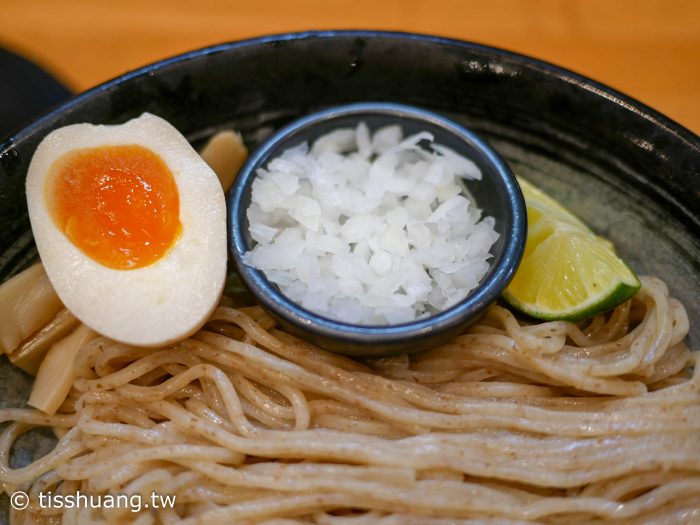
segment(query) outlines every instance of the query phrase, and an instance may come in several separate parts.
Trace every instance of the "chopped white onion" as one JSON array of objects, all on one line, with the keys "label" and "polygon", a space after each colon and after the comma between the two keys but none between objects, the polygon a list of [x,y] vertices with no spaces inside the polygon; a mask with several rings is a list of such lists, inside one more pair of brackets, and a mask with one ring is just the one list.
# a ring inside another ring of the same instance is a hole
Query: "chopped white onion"
[{"label": "chopped white onion", "polygon": [[434,143],[431,133],[423,132],[404,138],[400,126],[387,126],[372,133],[364,122],[355,129],[345,128],[335,130],[319,138],[310,149],[306,143],[290,149],[258,171],[253,187],[251,204],[247,212],[251,236],[257,244],[244,256],[245,263],[261,270],[291,299],[307,309],[333,319],[356,324],[393,324],[407,322],[442,311],[463,299],[477,286],[489,269],[489,251],[498,238],[493,217],[481,218],[481,212],[461,189],[458,177],[480,181],[481,173],[475,163],[444,146]]}]

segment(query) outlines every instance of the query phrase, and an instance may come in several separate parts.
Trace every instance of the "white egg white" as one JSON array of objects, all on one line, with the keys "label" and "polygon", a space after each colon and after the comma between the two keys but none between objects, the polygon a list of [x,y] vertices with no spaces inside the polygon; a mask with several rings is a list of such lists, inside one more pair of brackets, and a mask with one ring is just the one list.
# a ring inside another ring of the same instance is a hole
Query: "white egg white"
[{"label": "white egg white", "polygon": [[[129,344],[145,346],[159,346],[183,339],[201,327],[218,303],[224,286],[227,262],[225,197],[217,176],[175,127],[160,117],[146,113],[121,125],[75,124],[53,131],[39,145],[31,161],[26,182],[26,191],[31,225],[41,259],[52,284],[65,306],[85,324],[102,335]],[[180,219],[182,230],[175,244],[155,263],[141,268],[125,270],[112,269],[97,262],[77,248],[56,225],[47,207],[45,189],[46,177],[55,161],[71,150],[111,145],[129,145],[133,144],[150,149],[162,159],[171,171],[179,192]]]}]

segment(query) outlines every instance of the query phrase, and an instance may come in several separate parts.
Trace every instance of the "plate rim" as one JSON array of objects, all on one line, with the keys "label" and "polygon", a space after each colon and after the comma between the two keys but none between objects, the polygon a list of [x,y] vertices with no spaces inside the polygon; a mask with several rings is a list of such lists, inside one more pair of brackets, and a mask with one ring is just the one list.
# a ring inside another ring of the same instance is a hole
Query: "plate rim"
[{"label": "plate rim", "polygon": [[493,54],[509,58],[528,68],[553,76],[564,82],[574,85],[629,111],[659,127],[679,140],[700,155],[700,136],[664,114],[642,102],[601,82],[567,68],[521,53],[498,47],[465,40],[422,33],[398,31],[333,29],[278,33],[237,40],[211,45],[188,51],[150,63],[110,79],[76,95],[66,101],[55,106],[38,116],[19,130],[5,137],[0,137],[0,158],[7,154],[15,145],[40,128],[48,126],[50,122],[92,96],[96,93],[109,90],[129,80],[177,63],[184,62],[203,56],[219,54],[225,51],[266,44],[278,45],[286,42],[340,37],[353,38],[407,39],[446,45]]}]

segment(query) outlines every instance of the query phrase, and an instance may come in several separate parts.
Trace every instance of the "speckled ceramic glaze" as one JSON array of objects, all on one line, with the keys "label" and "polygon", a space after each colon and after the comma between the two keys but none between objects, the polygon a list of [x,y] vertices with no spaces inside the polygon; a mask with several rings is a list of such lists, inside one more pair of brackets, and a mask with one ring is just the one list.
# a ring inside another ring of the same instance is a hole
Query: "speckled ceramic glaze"
[{"label": "speckled ceramic glaze", "polygon": [[[531,180],[560,200],[598,232],[609,237],[638,273],[660,275],[688,310],[692,326],[689,341],[692,349],[700,349],[700,140],[698,136],[638,102],[586,78],[536,60],[489,47],[431,37],[404,34],[367,32],[327,32],[284,35],[222,45],[173,58],[128,74],[76,98],[24,129],[0,148],[0,279],[5,279],[37,257],[28,223],[23,183],[31,156],[39,141],[54,128],[78,122],[121,123],[147,110],[168,119],[197,146],[218,129],[231,127],[241,130],[247,143],[253,147],[279,127],[300,116],[328,106],[367,100],[405,103],[436,111],[478,132],[506,159],[515,173]],[[0,406],[22,406],[31,381],[1,358],[0,365]],[[28,435],[19,446],[16,462],[23,462],[46,451],[50,441],[48,433]],[[6,516],[7,498],[0,500]]]}]

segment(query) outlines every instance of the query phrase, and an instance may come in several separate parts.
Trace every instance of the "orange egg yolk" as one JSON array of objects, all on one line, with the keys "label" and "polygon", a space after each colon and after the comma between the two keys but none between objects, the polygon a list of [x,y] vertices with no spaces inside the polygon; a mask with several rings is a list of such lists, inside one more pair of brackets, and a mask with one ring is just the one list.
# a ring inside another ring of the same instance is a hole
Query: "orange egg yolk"
[{"label": "orange egg yolk", "polygon": [[181,230],[179,215],[179,194],[172,173],[160,157],[152,151],[140,145],[120,145],[82,149],[67,153],[53,164],[46,184],[46,201],[55,222],[76,247],[97,262],[114,269],[133,269],[149,265],[159,260],[176,241]]}]

